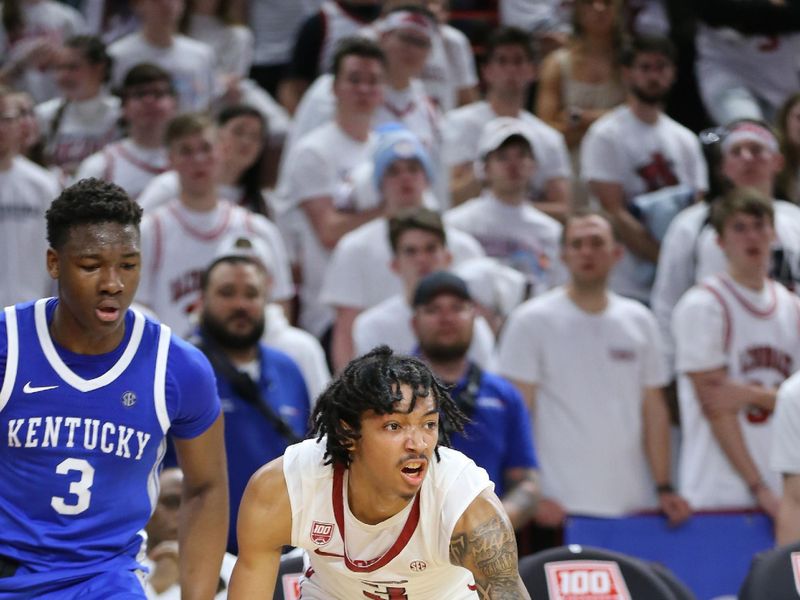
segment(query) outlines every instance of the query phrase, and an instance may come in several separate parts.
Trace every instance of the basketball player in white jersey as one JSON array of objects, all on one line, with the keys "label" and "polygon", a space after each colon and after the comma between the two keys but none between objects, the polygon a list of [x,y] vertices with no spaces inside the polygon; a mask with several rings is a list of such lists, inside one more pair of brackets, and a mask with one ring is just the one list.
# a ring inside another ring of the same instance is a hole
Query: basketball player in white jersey
[{"label": "basketball player in white jersey", "polygon": [[233,574],[229,596],[233,600],[270,596],[274,588],[282,545],[290,544],[307,549],[311,564],[301,584],[303,599],[397,598],[451,600],[473,598],[530,599],[518,574],[516,546],[510,522],[485,471],[459,452],[438,445],[441,425],[444,440],[448,430],[461,430],[466,419],[429,369],[416,358],[393,355],[385,345],[352,362],[319,398],[313,417],[315,438],[289,447],[283,457],[269,463],[253,476],[243,498],[238,519],[239,558]]},{"label": "basketball player in white jersey", "polygon": [[677,304],[672,321],[676,347],[676,365],[679,376],[678,387],[683,436],[679,467],[680,489],[695,509],[760,509],[774,517],[778,507],[776,494],[780,494],[780,477],[768,464],[776,390],[800,365],[800,304],[798,298],[778,283],[768,278],[770,248],[775,238],[773,205],[768,196],[752,188],[736,188],[711,208],[711,221],[727,261],[726,271],[710,277],[688,291]]}]

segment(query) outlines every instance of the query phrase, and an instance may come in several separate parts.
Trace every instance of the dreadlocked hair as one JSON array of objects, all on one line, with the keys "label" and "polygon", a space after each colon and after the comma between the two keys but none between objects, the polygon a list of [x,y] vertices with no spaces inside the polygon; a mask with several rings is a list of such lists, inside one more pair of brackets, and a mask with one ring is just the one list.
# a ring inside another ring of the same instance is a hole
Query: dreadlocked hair
[{"label": "dreadlocked hair", "polygon": [[58,250],[67,242],[70,229],[75,226],[110,222],[125,225],[134,225],[138,231],[143,209],[119,186],[96,178],[86,178],[64,189],[52,203],[46,213],[47,231],[47,240],[52,248]]},{"label": "dreadlocked hair", "polygon": [[[364,412],[370,410],[382,415],[396,412],[396,405],[403,400],[401,384],[411,387],[412,396],[407,412],[412,412],[418,399],[432,395],[440,414],[439,445],[450,445],[450,432],[462,432],[469,418],[462,413],[443,385],[423,362],[412,356],[395,355],[388,346],[382,345],[349,363],[343,372],[326,388],[317,401],[312,418],[312,434],[319,440],[326,436],[325,464],[339,464],[347,468],[352,461],[350,449],[352,442],[361,438],[361,418]],[[438,445],[434,452],[439,461]]]}]

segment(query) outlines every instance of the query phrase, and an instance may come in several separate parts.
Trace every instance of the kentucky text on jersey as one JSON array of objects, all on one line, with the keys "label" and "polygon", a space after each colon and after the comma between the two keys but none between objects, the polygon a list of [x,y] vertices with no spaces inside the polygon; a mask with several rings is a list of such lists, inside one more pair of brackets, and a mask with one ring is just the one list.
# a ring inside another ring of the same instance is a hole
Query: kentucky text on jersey
[{"label": "kentucky text on jersey", "polygon": [[147,445],[151,438],[151,434],[107,421],[97,419],[55,416],[10,419],[8,423],[8,446],[12,448],[59,447],[70,448],[77,447],[89,450],[95,450],[99,448],[100,452],[127,459],[141,460]]}]

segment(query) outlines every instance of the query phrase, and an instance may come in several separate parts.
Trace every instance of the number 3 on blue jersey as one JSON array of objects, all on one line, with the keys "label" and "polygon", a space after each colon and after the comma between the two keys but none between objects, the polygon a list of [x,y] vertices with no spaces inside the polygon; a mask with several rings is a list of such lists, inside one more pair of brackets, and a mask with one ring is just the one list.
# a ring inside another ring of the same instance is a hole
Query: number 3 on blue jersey
[{"label": "number 3 on blue jersey", "polygon": [[56,468],[56,474],[65,475],[72,471],[77,471],[81,473],[81,478],[77,481],[71,483],[69,489],[69,493],[77,497],[77,502],[73,504],[68,504],[63,497],[59,497],[55,496],[51,498],[51,505],[54,510],[60,514],[65,515],[76,515],[81,513],[88,509],[90,502],[91,494],[90,489],[93,483],[95,470],[85,459],[68,458],[61,462]]}]

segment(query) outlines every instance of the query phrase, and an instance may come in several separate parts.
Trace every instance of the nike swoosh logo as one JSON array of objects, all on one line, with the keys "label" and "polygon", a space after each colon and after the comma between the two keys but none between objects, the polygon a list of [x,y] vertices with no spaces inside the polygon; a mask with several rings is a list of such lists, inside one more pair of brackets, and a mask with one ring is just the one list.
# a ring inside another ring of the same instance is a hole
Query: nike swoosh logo
[{"label": "nike swoosh logo", "polygon": [[30,381],[25,384],[22,391],[26,394],[31,394],[43,391],[54,389],[58,387],[58,385],[47,386],[35,387],[32,386]]}]

